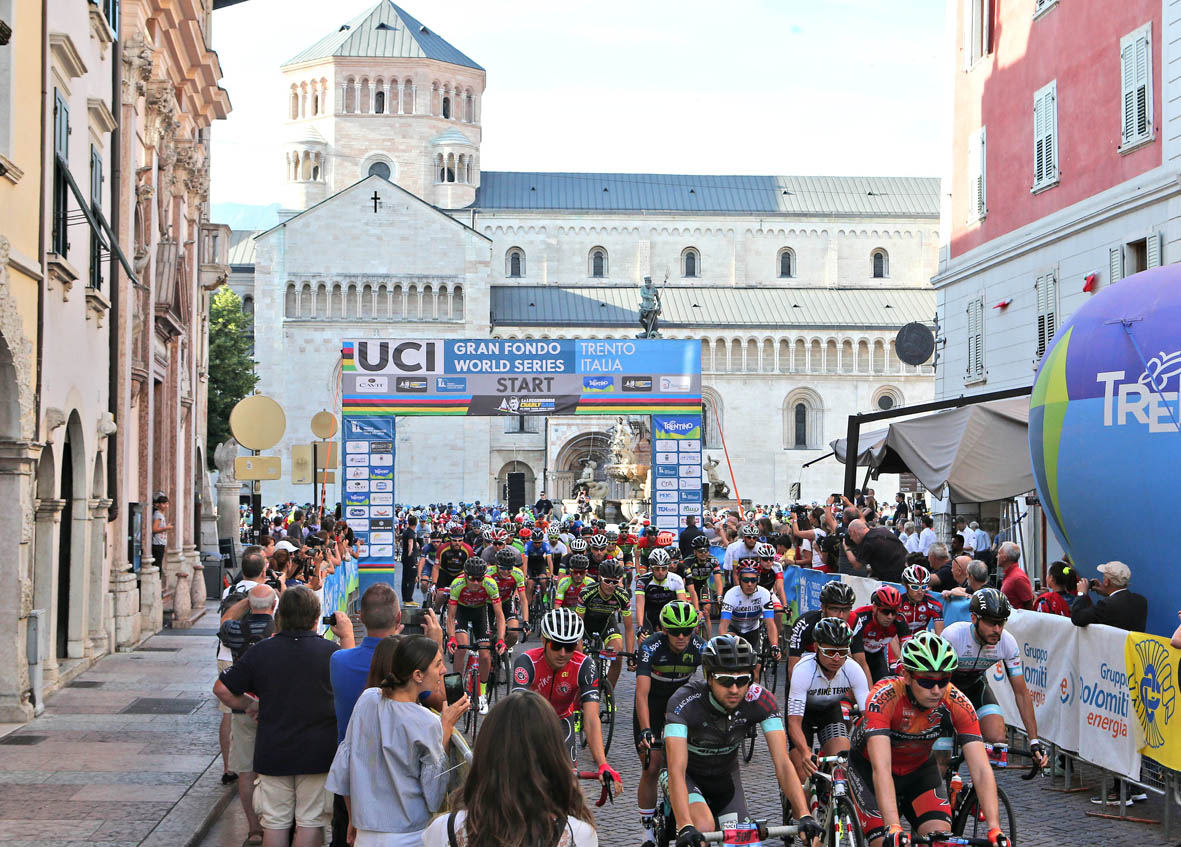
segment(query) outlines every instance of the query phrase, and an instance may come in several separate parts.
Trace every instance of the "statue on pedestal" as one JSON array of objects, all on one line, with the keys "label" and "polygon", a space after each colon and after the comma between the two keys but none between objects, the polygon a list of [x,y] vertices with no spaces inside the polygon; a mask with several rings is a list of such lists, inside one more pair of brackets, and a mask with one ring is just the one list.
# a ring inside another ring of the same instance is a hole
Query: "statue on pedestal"
[{"label": "statue on pedestal", "polygon": [[711,456],[707,456],[707,461],[703,464],[707,474],[709,486],[709,498],[726,499],[730,497],[730,488],[721,478],[717,470],[719,461]]}]

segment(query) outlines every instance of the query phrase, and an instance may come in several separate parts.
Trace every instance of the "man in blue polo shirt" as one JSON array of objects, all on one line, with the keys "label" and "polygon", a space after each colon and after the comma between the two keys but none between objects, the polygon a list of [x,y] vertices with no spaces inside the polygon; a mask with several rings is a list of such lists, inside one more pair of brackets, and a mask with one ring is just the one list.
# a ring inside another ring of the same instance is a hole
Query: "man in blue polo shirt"
[{"label": "man in blue polo shirt", "polygon": [[[330,672],[338,730],[338,744],[343,741],[350,717],[357,701],[365,687],[374,651],[383,638],[402,632],[401,611],[397,594],[390,584],[379,582],[369,586],[360,599],[360,619],[366,630],[366,635],[356,647],[336,651],[330,658]],[[337,795],[334,800],[331,847],[345,847],[349,818],[343,798]],[[428,609],[423,624],[424,633],[442,647],[443,633],[434,612]]]}]

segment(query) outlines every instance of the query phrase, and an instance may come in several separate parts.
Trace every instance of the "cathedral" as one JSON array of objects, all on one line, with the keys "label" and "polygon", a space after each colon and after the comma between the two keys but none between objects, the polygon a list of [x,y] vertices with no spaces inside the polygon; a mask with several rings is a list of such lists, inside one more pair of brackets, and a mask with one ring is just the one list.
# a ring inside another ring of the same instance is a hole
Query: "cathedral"
[{"label": "cathedral", "polygon": [[[391,0],[383,0],[289,59],[282,67],[286,121],[282,161],[258,161],[258,167],[284,167],[287,190],[276,211],[232,216],[231,284],[253,316],[260,389],[286,409],[287,433],[272,452],[283,460],[283,481],[263,483],[263,502],[312,500],[312,484],[292,484],[293,449],[311,442],[310,418],[323,408],[339,413],[343,338],[635,338],[643,278],[651,277],[661,292],[660,336],[701,341],[705,461],[713,463],[740,497],[761,503],[787,500],[795,482],[807,502],[841,489],[843,466],[825,456],[849,414],[929,401],[935,392],[932,367],[903,364],[894,353],[894,334],[909,321],[931,322],[937,307],[929,281],[937,266],[940,184],[935,178],[778,176],[484,171],[481,156],[484,68]],[[603,474],[614,418],[556,417],[406,418],[398,420],[395,490],[399,503],[502,499],[509,472],[523,472],[530,503],[543,490],[556,502],[589,470]]]}]

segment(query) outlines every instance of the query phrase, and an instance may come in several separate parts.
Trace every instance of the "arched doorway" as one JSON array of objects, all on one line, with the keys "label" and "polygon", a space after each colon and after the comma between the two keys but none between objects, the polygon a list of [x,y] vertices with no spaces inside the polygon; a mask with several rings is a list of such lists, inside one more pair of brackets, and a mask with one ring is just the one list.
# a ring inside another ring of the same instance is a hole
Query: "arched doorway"
[{"label": "arched doorway", "polygon": [[55,608],[55,635],[56,655],[58,659],[65,659],[68,655],[70,591],[71,549],[73,540],[74,496],[74,464],[70,434],[68,430],[63,442],[60,499],[63,503],[59,529]]},{"label": "arched doorway", "polygon": [[611,461],[610,434],[602,431],[593,431],[579,434],[569,439],[558,452],[555,463],[553,492],[550,499],[570,499],[574,497],[573,489],[591,462],[595,464],[592,473],[595,481],[608,483],[608,499],[621,499],[628,496],[622,484],[608,477],[606,467]]},{"label": "arched doorway", "polygon": [[537,500],[535,474],[530,466],[524,462],[516,460],[507,463],[503,466],[497,476],[496,483],[496,498],[503,503],[509,503],[508,489],[509,473],[523,473],[525,478],[524,493],[524,499],[526,504],[531,506]]},{"label": "arched doorway", "polygon": [[60,498],[63,502],[57,563],[55,651],[58,658],[83,658],[86,648],[85,613],[88,594],[87,573],[90,522],[84,437],[80,417],[76,411],[70,415],[63,435],[61,459]]}]

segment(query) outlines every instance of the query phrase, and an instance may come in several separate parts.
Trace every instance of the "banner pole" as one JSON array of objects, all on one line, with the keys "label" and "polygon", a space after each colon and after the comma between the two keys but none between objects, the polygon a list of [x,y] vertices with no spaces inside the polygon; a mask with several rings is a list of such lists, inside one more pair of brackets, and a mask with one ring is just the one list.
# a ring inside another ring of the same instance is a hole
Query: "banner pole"
[{"label": "banner pole", "polygon": [[734,499],[738,501],[741,507],[741,499],[738,492],[731,462],[729,458],[721,422],[715,405],[712,409],[718,427],[720,439],[722,443],[723,449],[732,483],[732,488],[734,495]]}]

